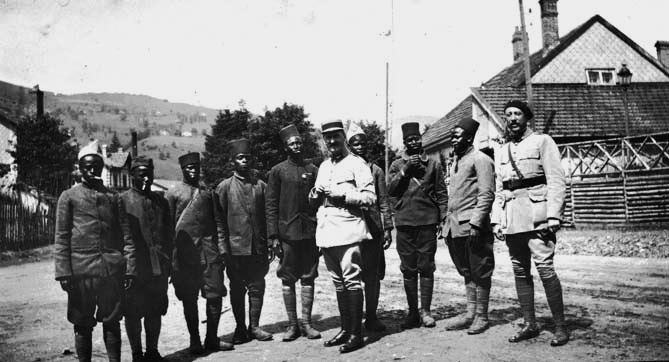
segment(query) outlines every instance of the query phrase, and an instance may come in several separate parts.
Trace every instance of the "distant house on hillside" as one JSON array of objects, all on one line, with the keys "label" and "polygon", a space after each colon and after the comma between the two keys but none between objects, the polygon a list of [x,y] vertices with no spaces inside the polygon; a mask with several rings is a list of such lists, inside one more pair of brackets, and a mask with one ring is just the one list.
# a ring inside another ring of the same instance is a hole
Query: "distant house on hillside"
[{"label": "distant house on hillside", "polygon": [[[658,60],[651,55],[623,33],[599,15],[594,16],[564,36],[558,38],[557,15],[557,0],[541,0],[541,9],[543,40],[543,49],[530,55],[530,71],[533,90],[533,105],[535,117],[535,131],[548,133],[559,143],[564,143],[625,136],[625,111],[629,114],[630,135],[637,135],[669,131],[669,42],[656,42]],[[472,117],[481,124],[475,139],[476,147],[490,153],[496,148],[504,130],[503,105],[511,99],[526,99],[526,81],[524,73],[522,34],[517,28],[513,36],[513,63],[480,86],[471,88],[470,94],[442,118],[433,124],[423,137],[424,147],[429,154],[447,156],[452,150],[449,131],[462,117]],[[626,90],[620,86],[617,74],[624,63],[633,74],[631,85]],[[624,103],[624,92],[627,92],[628,106]]]},{"label": "distant house on hillside", "polygon": [[[0,167],[5,168],[9,167],[8,171],[5,175],[0,177],[0,189],[4,189],[13,185],[16,183],[18,173],[16,165],[14,162],[14,158],[10,155],[9,151],[15,149],[17,140],[16,135],[17,125],[14,121],[0,113],[0,165],[8,165]],[[5,170],[0,169],[3,173]]]},{"label": "distant house on hillside", "polygon": [[191,131],[183,131],[182,133],[181,131],[181,136],[184,137],[192,137],[193,135]]},{"label": "distant house on hillside", "polygon": [[130,168],[132,160],[131,153],[120,149],[115,152],[107,153],[107,145],[102,145],[102,153],[104,161],[104,168],[101,175],[104,185],[110,188],[120,190],[130,188],[131,184],[130,177]]}]

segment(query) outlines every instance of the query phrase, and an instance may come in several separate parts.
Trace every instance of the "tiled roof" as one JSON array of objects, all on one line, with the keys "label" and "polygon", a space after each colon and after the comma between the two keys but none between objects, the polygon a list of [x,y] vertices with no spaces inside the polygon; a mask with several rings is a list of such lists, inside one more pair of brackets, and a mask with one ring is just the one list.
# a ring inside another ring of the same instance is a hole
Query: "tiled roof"
[{"label": "tiled roof", "polygon": [[427,131],[423,134],[422,139],[424,147],[433,147],[448,140],[447,134],[459,120],[465,117],[471,117],[472,111],[472,97],[471,95],[462,100],[458,105],[442,118],[432,124]]},{"label": "tiled roof", "polygon": [[[617,86],[593,86],[582,84],[536,84],[533,88],[533,107],[535,115],[535,130],[544,130],[551,113],[555,112],[547,132],[555,137],[594,137],[600,138],[625,135],[625,109],[623,101],[623,90]],[[669,131],[669,83],[633,83],[628,90],[628,107],[631,135]],[[504,103],[512,99],[525,99],[525,88],[505,87],[507,88],[477,88],[478,92],[483,96],[497,114],[502,115]]]},{"label": "tiled roof", "polygon": [[130,152],[116,152],[109,154],[109,157],[105,161],[105,165],[114,168],[121,168],[125,167],[128,162],[130,162],[129,157],[130,159]]},{"label": "tiled roof", "polygon": [[[553,48],[544,54],[543,49],[536,52],[530,55],[530,73],[532,77],[541,69],[577,39],[596,22],[600,23],[634,49],[643,57],[648,61],[657,67],[669,77],[669,71],[660,62],[642,48],[623,33],[599,15],[595,15],[584,23],[560,38],[558,44]],[[517,87],[525,84],[524,63],[520,57],[515,63],[506,68],[486,82],[481,86],[488,87],[506,87],[510,86]]]}]

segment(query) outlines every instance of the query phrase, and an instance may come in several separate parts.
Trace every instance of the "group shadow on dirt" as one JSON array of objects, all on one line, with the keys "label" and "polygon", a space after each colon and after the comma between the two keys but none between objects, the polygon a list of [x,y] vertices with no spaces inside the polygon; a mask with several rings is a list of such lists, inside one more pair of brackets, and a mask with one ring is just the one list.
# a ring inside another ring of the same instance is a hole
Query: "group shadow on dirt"
[{"label": "group shadow on dirt", "polygon": [[[366,346],[372,345],[387,336],[404,332],[401,326],[406,314],[405,310],[394,309],[396,310],[379,311],[378,315],[380,320],[387,326],[386,330],[382,332],[370,332],[363,330]],[[504,309],[494,309],[489,312],[490,327],[512,323],[522,317],[519,307],[509,307]],[[465,304],[458,304],[454,306],[442,306],[432,309],[432,315],[437,322],[465,312]],[[579,329],[587,329],[593,324],[593,320],[586,317],[588,312],[575,315],[566,314],[567,327],[572,332]],[[313,315],[314,327],[322,332],[340,328],[340,320],[338,316],[332,316],[321,320],[319,315]],[[216,352],[208,352],[198,355],[191,355],[186,348],[163,357],[168,361],[181,362],[191,362]],[[279,340],[287,325],[286,321],[279,322],[261,326],[266,331],[275,335],[274,341]],[[540,329],[554,332],[555,324],[550,316],[536,317]],[[222,335],[221,339],[227,342],[232,342],[233,333]],[[300,343],[299,340],[284,343]],[[236,344],[235,349],[244,347]],[[440,328],[438,323],[436,328]]]}]

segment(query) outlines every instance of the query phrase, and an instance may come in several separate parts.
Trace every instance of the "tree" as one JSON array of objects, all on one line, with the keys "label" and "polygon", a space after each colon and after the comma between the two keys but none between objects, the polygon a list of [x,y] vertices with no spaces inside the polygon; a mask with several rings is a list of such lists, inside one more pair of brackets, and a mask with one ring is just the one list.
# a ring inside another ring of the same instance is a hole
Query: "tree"
[{"label": "tree", "polygon": [[[355,122],[360,126],[367,136],[367,154],[365,155],[366,159],[376,164],[383,169],[385,168],[385,132],[377,123],[368,121]],[[389,152],[389,161],[391,164],[397,154],[397,150],[390,147]]]},{"label": "tree", "polygon": [[76,161],[76,148],[68,143],[70,137],[61,120],[46,113],[43,117],[29,116],[24,118],[18,125],[16,134],[17,142],[15,150],[9,152],[14,159],[18,169],[18,179],[19,183],[31,186],[55,196],[61,192],[69,186],[69,176],[73,169]]},{"label": "tree", "polygon": [[112,138],[109,148],[110,150],[110,152],[117,152],[119,148],[122,148],[122,145],[118,137],[117,132],[114,132]]}]

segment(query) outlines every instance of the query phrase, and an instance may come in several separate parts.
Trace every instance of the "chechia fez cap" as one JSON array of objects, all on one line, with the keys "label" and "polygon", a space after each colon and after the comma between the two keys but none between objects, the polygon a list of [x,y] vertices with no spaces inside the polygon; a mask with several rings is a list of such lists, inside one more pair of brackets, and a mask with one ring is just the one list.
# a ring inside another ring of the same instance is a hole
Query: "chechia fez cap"
[{"label": "chechia fez cap", "polygon": [[234,140],[229,143],[231,157],[233,157],[239,154],[249,154],[251,150],[250,143],[248,139],[243,138],[241,139]]},{"label": "chechia fez cap", "polygon": [[282,140],[285,144],[289,139],[295,136],[300,136],[299,132],[297,128],[297,127],[292,124],[291,124],[279,130],[279,135]]},{"label": "chechia fez cap", "polygon": [[140,156],[132,160],[131,170],[136,168],[139,167],[146,167],[150,169],[154,169],[153,160],[150,158],[144,156]]},{"label": "chechia fez cap", "polygon": [[335,121],[331,122],[322,124],[321,129],[321,133],[325,133],[339,131],[344,131],[343,123],[340,121]]},{"label": "chechia fez cap", "polygon": [[504,107],[504,112],[507,108],[514,107],[520,109],[528,120],[533,118],[533,113],[532,111],[526,103],[520,100],[512,100],[508,102],[507,102]]},{"label": "chechia fez cap", "polygon": [[479,125],[479,123],[470,117],[469,117],[462,119],[457,123],[455,127],[458,127],[463,129],[465,133],[471,135],[475,135],[478,129]]},{"label": "chechia fez cap", "polygon": [[182,169],[183,168],[190,164],[200,164],[200,154],[197,152],[192,152],[183,155],[178,158],[179,163]]},{"label": "chechia fez cap", "polygon": [[404,123],[401,127],[403,135],[403,139],[405,139],[410,136],[420,136],[419,125],[419,123],[415,122],[409,122],[408,123]]}]

